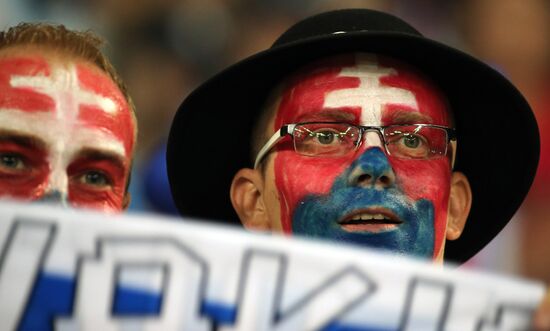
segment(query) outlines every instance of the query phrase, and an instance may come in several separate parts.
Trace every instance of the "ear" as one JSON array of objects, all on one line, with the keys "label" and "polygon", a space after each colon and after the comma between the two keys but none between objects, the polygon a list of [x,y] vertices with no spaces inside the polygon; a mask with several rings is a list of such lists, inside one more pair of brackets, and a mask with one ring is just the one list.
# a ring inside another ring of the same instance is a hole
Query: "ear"
[{"label": "ear", "polygon": [[453,240],[459,238],[463,230],[471,207],[472,197],[471,187],[466,176],[460,172],[453,172],[451,178],[450,194],[448,208],[447,222],[446,239]]},{"label": "ear", "polygon": [[122,210],[126,211],[128,208],[130,204],[131,200],[131,196],[130,192],[127,191],[125,194],[125,195],[122,202]]},{"label": "ear", "polygon": [[264,182],[260,170],[243,168],[234,176],[230,190],[230,196],[232,204],[242,223],[245,228],[251,230],[271,230],[271,225],[262,196]]}]

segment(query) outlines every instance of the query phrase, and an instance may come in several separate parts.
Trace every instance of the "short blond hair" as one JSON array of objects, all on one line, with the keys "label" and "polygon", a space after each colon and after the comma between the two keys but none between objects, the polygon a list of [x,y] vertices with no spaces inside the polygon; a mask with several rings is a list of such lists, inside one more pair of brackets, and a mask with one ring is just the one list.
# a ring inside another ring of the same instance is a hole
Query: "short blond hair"
[{"label": "short blond hair", "polygon": [[40,23],[22,23],[9,28],[5,31],[0,31],[0,50],[4,50],[10,48],[18,46],[32,46],[48,48],[59,52],[63,54],[79,58],[92,63],[108,74],[111,79],[115,82],[125,97],[135,120],[135,106],[128,92],[127,88],[109,60],[100,49],[105,45],[105,40],[90,31],[76,31],[68,29],[63,25]]}]

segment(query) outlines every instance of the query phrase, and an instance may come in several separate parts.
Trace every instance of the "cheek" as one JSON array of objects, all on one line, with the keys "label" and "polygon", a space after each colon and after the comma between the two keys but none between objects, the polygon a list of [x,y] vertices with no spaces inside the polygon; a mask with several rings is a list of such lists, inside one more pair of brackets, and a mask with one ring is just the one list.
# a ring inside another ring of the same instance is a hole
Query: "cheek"
[{"label": "cheek", "polygon": [[274,166],[275,180],[281,203],[281,220],[283,229],[286,233],[290,233],[292,216],[297,205],[306,195],[313,194],[319,195],[328,193],[336,177],[344,171],[350,164],[349,160],[341,158],[331,158],[327,159],[313,158],[299,155],[291,150],[282,150],[277,153]]},{"label": "cheek", "polygon": [[0,196],[6,196],[13,197],[17,199],[28,200],[32,200],[39,199],[44,193],[48,183],[49,172],[46,168],[39,171],[22,175],[0,174]]},{"label": "cheek", "polygon": [[434,207],[435,214],[433,224],[435,232],[434,256],[437,256],[444,242],[447,219],[448,202],[450,191],[450,180],[451,176],[450,163],[447,157],[442,159],[413,161],[411,160],[391,160],[390,162],[395,173],[398,187],[402,190],[407,197],[414,201],[421,199],[425,199],[431,201]]},{"label": "cheek", "polygon": [[397,181],[397,185],[403,190],[405,194],[414,200],[424,198],[434,202],[440,200],[443,192],[449,192],[451,172],[449,162],[447,158],[441,158],[433,160],[404,160],[396,159],[390,160],[391,165],[395,173]]},{"label": "cheek", "polygon": [[101,211],[122,211],[124,199],[124,189],[119,190],[116,192],[95,192],[77,185],[75,186],[71,185],[69,192],[69,200],[72,206],[79,208],[95,209]]}]

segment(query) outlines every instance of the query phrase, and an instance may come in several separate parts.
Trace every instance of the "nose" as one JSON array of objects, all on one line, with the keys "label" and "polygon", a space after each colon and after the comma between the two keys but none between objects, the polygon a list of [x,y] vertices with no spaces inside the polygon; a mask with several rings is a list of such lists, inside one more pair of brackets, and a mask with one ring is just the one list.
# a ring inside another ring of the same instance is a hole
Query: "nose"
[{"label": "nose", "polygon": [[56,205],[66,207],[68,207],[68,202],[66,194],[58,190],[52,190],[47,192],[41,197],[42,198],[35,200],[42,203],[46,203],[52,205]]},{"label": "nose", "polygon": [[352,186],[358,186],[367,188],[384,189],[393,187],[395,183],[395,175],[386,155],[379,147],[375,147],[365,150],[360,156],[352,165],[348,180],[348,184]]},{"label": "nose", "polygon": [[68,198],[68,178],[66,170],[66,166],[64,165],[61,157],[61,153],[57,153],[50,166],[51,170],[45,190],[42,196],[37,201],[54,205],[65,207],[69,207]]}]

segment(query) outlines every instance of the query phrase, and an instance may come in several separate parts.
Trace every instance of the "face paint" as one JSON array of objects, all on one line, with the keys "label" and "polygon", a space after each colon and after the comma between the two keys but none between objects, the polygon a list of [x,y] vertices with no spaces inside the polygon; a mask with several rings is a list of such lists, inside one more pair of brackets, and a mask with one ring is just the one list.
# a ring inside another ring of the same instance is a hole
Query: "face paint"
[{"label": "face paint", "polygon": [[129,171],[134,140],[134,123],[127,102],[115,83],[104,73],[97,68],[82,61],[69,61],[49,60],[43,57],[24,57],[12,56],[0,59],[0,195],[29,200],[66,200],[73,206],[110,210],[121,210],[124,204],[125,186]]},{"label": "face paint", "polygon": [[[275,183],[281,203],[281,220],[284,231],[390,249],[403,253],[434,257],[441,251],[444,238],[451,169],[448,158],[425,160],[398,159],[387,155],[378,135],[368,131],[362,145],[356,152],[340,157],[324,158],[303,156],[295,153],[290,140],[276,146],[274,162]],[[433,86],[413,70],[396,61],[363,54],[336,57],[323,61],[301,71],[288,80],[283,91],[274,123],[274,131],[284,124],[311,121],[336,121],[375,126],[395,124],[430,123],[448,126],[449,121],[444,100]],[[374,217],[390,219],[398,224],[375,224],[381,221],[351,222],[361,217],[366,218]],[[383,183],[374,180],[380,176],[386,176]],[[374,181],[364,181],[369,175]]]}]

